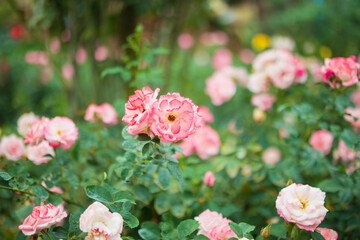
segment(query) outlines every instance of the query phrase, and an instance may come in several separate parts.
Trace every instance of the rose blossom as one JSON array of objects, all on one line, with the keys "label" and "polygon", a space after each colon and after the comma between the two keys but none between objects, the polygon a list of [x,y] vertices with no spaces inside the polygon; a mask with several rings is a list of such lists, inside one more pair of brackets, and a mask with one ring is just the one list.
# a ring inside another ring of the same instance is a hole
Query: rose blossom
[{"label": "rose blossom", "polygon": [[237,236],[230,227],[228,222],[224,222],[220,225],[216,225],[218,226],[213,227],[209,233],[209,236],[208,236],[210,240],[226,240],[232,238],[234,238],[240,240],[248,240],[248,239],[244,237],[240,239]]},{"label": "rose blossom", "polygon": [[212,114],[207,106],[201,106],[199,109],[199,115],[201,120],[204,124],[207,123],[211,123],[214,121],[214,117],[213,114]]},{"label": "rose blossom", "polygon": [[[344,119],[349,122],[350,122],[352,126],[353,126],[355,130],[359,130],[360,128],[360,108],[350,108],[350,107],[345,109],[345,113],[349,114],[352,116],[346,115],[344,115]],[[357,119],[356,121],[354,118],[355,116]]]},{"label": "rose blossom", "polygon": [[208,159],[210,156],[214,156],[218,154],[220,149],[220,138],[217,132],[210,127],[205,125],[196,131],[192,136],[195,149],[196,152],[199,157],[204,160],[204,159]]},{"label": "rose blossom", "polygon": [[56,38],[52,40],[50,44],[50,50],[52,54],[57,54],[59,52],[61,45],[61,43],[59,39],[57,38]]},{"label": "rose blossom", "polygon": [[325,59],[325,66],[322,67],[322,72],[324,77],[324,81],[333,87],[337,87],[338,86],[334,86],[333,82],[330,81],[330,77],[334,77],[337,80],[341,82],[341,83],[344,87],[348,87],[355,84],[359,81],[359,78],[358,71],[360,67],[360,64],[356,62],[356,56],[352,56],[348,58],[338,57],[330,59]]},{"label": "rose blossom", "polygon": [[359,154],[360,153],[352,149],[349,149],[344,142],[345,141],[339,140],[338,151],[339,156],[342,160],[343,162],[354,161],[357,155],[358,156]]},{"label": "rose blossom", "polygon": [[80,65],[84,63],[86,61],[87,57],[87,52],[85,48],[81,47],[77,50],[76,55],[76,57],[75,58],[78,65]]},{"label": "rose blossom", "polygon": [[66,212],[63,208],[57,207],[56,207],[50,203],[49,204],[40,206],[34,207],[32,213],[24,220],[23,224],[19,226],[19,229],[22,230],[23,234],[27,236],[31,236],[37,232],[50,227],[55,224],[61,222],[64,218],[68,217]]},{"label": "rose blossom", "polygon": [[356,90],[352,92],[351,97],[352,102],[356,105],[354,106],[360,107],[360,88],[357,88]]},{"label": "rose blossom", "polygon": [[50,120],[48,118],[44,117],[42,117],[42,118],[35,121],[31,126],[30,131],[27,132],[25,138],[25,143],[30,144],[37,144],[43,140],[44,138],[44,130],[45,126],[49,123]]},{"label": "rose blossom", "polygon": [[211,187],[213,186],[215,182],[215,178],[214,174],[210,171],[207,171],[205,174],[203,181],[203,183]]},{"label": "rose blossom", "polygon": [[222,72],[226,74],[238,83],[240,86],[245,87],[247,86],[248,78],[248,74],[246,69],[241,67],[225,66],[227,67],[222,68],[221,71]]},{"label": "rose blossom", "polygon": [[32,64],[45,66],[48,65],[49,61],[45,52],[43,51],[30,51],[26,53],[25,60],[28,64]]},{"label": "rose blossom", "polygon": [[192,35],[189,33],[183,33],[179,35],[178,40],[178,44],[180,48],[184,49],[188,49],[192,47],[194,43],[194,39]]},{"label": "rose blossom", "polygon": [[251,92],[256,93],[264,93],[269,91],[270,87],[270,83],[267,77],[266,73],[262,72],[255,72],[250,75],[248,80],[247,87]]},{"label": "rose blossom", "polygon": [[128,101],[125,105],[125,115],[121,120],[129,125],[127,129],[129,134],[134,135],[142,133],[150,134],[149,131],[150,123],[149,121],[152,115],[153,109],[153,104],[157,101],[156,99],[160,90],[157,88],[154,93],[150,87],[146,86],[141,90],[136,90],[134,95],[130,96]]},{"label": "rose blossom", "polygon": [[65,80],[70,81],[73,79],[74,73],[75,69],[74,71],[74,67],[71,63],[67,63],[63,65],[62,70],[62,75]]},{"label": "rose blossom", "polygon": [[42,180],[41,185],[50,191],[54,193],[62,194],[63,192],[64,191],[60,188],[56,186],[54,186],[50,188],[49,189],[44,181],[43,182]]},{"label": "rose blossom", "polygon": [[281,159],[281,153],[279,149],[274,147],[269,147],[263,152],[262,157],[262,161],[269,164],[273,165],[280,161]]},{"label": "rose blossom", "polygon": [[225,48],[219,48],[221,49],[216,50],[213,57],[213,67],[218,70],[228,66],[231,66],[232,64],[232,55],[231,51]]},{"label": "rose blossom", "polygon": [[205,88],[206,94],[210,96],[211,100],[214,105],[219,106],[223,104],[224,102],[228,101],[232,98],[236,91],[236,85],[235,83],[230,76],[223,72],[215,72],[212,76],[206,79],[206,90]]},{"label": "rose blossom", "polygon": [[[189,156],[193,154],[195,150],[195,145],[194,140],[195,140],[193,136],[191,135],[187,138],[183,139],[181,143],[179,145],[181,148],[183,152],[184,156]],[[176,159],[180,154],[175,154]]]},{"label": "rose blossom", "polygon": [[84,119],[91,122],[94,122],[97,118],[101,120],[106,124],[112,125],[116,125],[117,123],[118,114],[114,108],[113,106],[112,106],[108,103],[104,103],[98,106],[94,104],[90,104],[86,111],[86,113]]},{"label": "rose blossom", "polygon": [[231,221],[223,217],[222,214],[219,213],[215,211],[211,211],[208,209],[203,212],[197,217],[195,217],[195,219],[199,224],[199,232],[196,234],[200,235],[200,234],[204,235],[208,237],[211,230],[215,227],[224,223],[227,224]]},{"label": "rose blossom", "polygon": [[27,153],[27,158],[34,163],[34,164],[39,165],[43,163],[46,163],[51,160],[51,157],[45,155],[51,155],[53,158],[55,155],[54,149],[49,145],[50,144],[46,141],[42,141],[40,144],[36,145],[30,145],[28,146],[26,151]]},{"label": "rose blossom", "polygon": [[106,206],[99,202],[95,202],[89,206],[81,215],[79,220],[80,230],[84,232],[88,232],[88,236],[84,240],[97,240],[101,239],[112,240],[121,240],[120,234],[123,228],[123,217],[118,213],[111,213]]},{"label": "rose blossom", "polygon": [[332,133],[326,130],[320,130],[313,132],[309,140],[310,145],[321,152],[325,155],[329,154],[329,153],[331,149],[334,137]]},{"label": "rose blossom", "polygon": [[0,153],[5,156],[8,160],[16,161],[20,159],[23,155],[25,152],[25,146],[22,139],[13,134],[12,134],[8,136],[4,136],[1,140],[0,145]]},{"label": "rose blossom", "polygon": [[331,229],[325,228],[317,228],[316,231],[317,231],[323,236],[325,240],[337,240],[338,236],[337,232]]},{"label": "rose blossom", "polygon": [[193,103],[191,99],[182,97],[179,93],[167,93],[169,94],[160,96],[159,101],[154,103],[153,110],[151,130],[157,136],[161,137],[161,141],[166,142],[164,141],[176,142],[181,140],[189,136],[193,131],[199,127],[198,123],[199,113],[199,107]]},{"label": "rose blossom", "polygon": [[72,120],[66,117],[56,117],[52,119],[51,119],[44,129],[44,132],[45,138],[49,143],[49,145],[56,149],[56,148],[61,147],[66,150],[70,148],[74,143],[78,136],[78,130]]},{"label": "rose blossom", "polygon": [[296,184],[294,183],[289,186],[281,190],[277,198],[276,202],[276,206],[278,214],[282,217],[288,222],[294,223],[300,228],[309,231],[313,232],[316,228],[323,220],[328,210],[324,207],[325,193],[320,190],[319,188],[315,188],[308,185]]},{"label": "rose blossom", "polygon": [[264,111],[269,110],[271,109],[273,105],[276,100],[276,98],[272,95],[265,93],[259,93],[261,94],[256,94],[252,96],[251,101],[252,105],[253,105],[259,108]]},{"label": "rose blossom", "polygon": [[31,112],[30,113],[26,113],[20,116],[20,117],[17,122],[17,129],[20,134],[20,135],[25,136],[28,131],[30,131],[30,129],[34,121],[38,120],[39,118],[38,116]]},{"label": "rose blossom", "polygon": [[95,117],[97,109],[97,105],[95,104],[91,104],[87,107],[84,118],[87,121],[91,122],[95,122],[96,118]]},{"label": "rose blossom", "polygon": [[108,56],[109,53],[107,48],[105,46],[102,46],[98,47],[95,51],[94,56],[95,60],[100,62],[106,60]]}]

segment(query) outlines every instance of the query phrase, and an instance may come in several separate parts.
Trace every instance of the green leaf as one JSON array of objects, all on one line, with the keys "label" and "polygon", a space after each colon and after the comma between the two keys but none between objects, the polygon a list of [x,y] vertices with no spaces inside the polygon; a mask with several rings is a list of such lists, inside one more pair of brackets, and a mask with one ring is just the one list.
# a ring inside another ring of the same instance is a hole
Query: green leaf
[{"label": "green leaf", "polygon": [[24,220],[26,217],[32,213],[33,207],[32,205],[25,205],[25,206],[20,208],[16,210],[15,209],[15,214],[20,220]]},{"label": "green leaf", "polygon": [[158,179],[160,184],[165,188],[169,186],[170,181],[171,177],[170,173],[166,168],[160,167],[158,174]]},{"label": "green leaf", "polygon": [[151,157],[154,151],[153,147],[153,143],[151,142],[149,142],[145,144],[142,149],[142,155],[147,159]]},{"label": "green leaf", "polygon": [[180,236],[181,237],[183,238],[191,234],[196,230],[198,229],[199,225],[200,224],[196,221],[192,219],[188,219],[183,221],[178,225],[177,230]]},{"label": "green leaf", "polygon": [[233,222],[231,222],[229,223],[230,227],[238,237],[243,238],[244,236],[248,238],[249,237],[249,233],[255,229],[255,226],[247,224],[248,223],[242,223],[244,222],[237,224]]},{"label": "green leaf", "polygon": [[124,219],[124,221],[130,228],[134,228],[138,226],[139,224],[139,220],[133,215],[129,212],[127,211],[121,211],[120,213],[121,215]]},{"label": "green leaf", "polygon": [[323,181],[321,181],[318,185],[318,189],[319,187],[322,191],[329,192],[337,192],[343,189],[343,186],[335,179],[327,179]]},{"label": "green leaf", "polygon": [[115,169],[115,174],[120,178],[125,181],[127,181],[133,174],[133,168],[127,167],[120,167]]},{"label": "green leaf", "polygon": [[359,143],[359,139],[357,135],[352,130],[346,129],[341,133],[340,139],[344,141],[344,142],[348,148],[353,149],[354,145],[358,144]]},{"label": "green leaf", "polygon": [[198,235],[194,237],[194,240],[208,240],[210,239],[203,235]]},{"label": "green leaf", "polygon": [[239,225],[233,222],[230,222],[229,225],[230,227],[239,238],[243,238],[244,236],[244,234],[241,229]]},{"label": "green leaf", "polygon": [[108,75],[119,74],[121,75],[122,79],[126,82],[130,80],[131,78],[131,72],[125,68],[120,66],[115,67],[107,68],[101,72],[101,78],[103,78]]},{"label": "green leaf", "polygon": [[312,240],[325,240],[325,239],[319,232],[315,231],[313,232],[311,232],[311,234]]},{"label": "green leaf", "polygon": [[86,186],[85,190],[88,197],[97,201],[99,201],[105,203],[112,203],[113,201],[113,199],[109,191],[105,188],[100,186],[93,185],[90,185]]},{"label": "green leaf", "polygon": [[178,184],[181,191],[183,191],[184,187],[184,181],[180,167],[179,168],[178,164],[173,163],[169,163],[168,165],[168,169],[173,177],[174,177]]},{"label": "green leaf", "polygon": [[122,202],[131,201],[129,202],[135,203],[135,200],[133,194],[127,191],[120,191],[116,192],[113,196],[113,202]]},{"label": "green leaf", "polygon": [[241,222],[243,223],[239,223],[239,226],[244,234],[245,234],[249,233],[255,229],[255,226],[247,224],[248,223]]},{"label": "green leaf", "polygon": [[0,177],[4,179],[6,181],[10,180],[12,177],[10,174],[2,170],[0,170]]},{"label": "green leaf", "polygon": [[280,238],[286,238],[287,230],[285,224],[274,224],[272,225],[271,226],[271,230],[270,234],[273,236]]},{"label": "green leaf", "polygon": [[27,240],[31,237],[30,236],[26,236],[21,232],[23,231],[19,231],[15,239],[16,240]]},{"label": "green leaf", "polygon": [[54,227],[52,231],[53,235],[57,238],[62,239],[67,239],[68,235],[68,234],[67,230],[62,227]]},{"label": "green leaf", "polygon": [[140,200],[144,202],[146,202],[150,200],[151,200],[151,195],[150,191],[146,187],[142,185],[139,185],[134,188],[134,190],[135,196]]},{"label": "green leaf", "polygon": [[36,185],[32,187],[32,189],[35,195],[40,198],[43,199],[47,199],[49,197],[48,193],[45,189],[45,188],[39,185]]},{"label": "green leaf", "polygon": [[155,223],[151,222],[145,222],[141,225],[141,229],[138,232],[141,238],[145,240],[157,240],[161,239],[160,234],[160,230],[158,226]]}]

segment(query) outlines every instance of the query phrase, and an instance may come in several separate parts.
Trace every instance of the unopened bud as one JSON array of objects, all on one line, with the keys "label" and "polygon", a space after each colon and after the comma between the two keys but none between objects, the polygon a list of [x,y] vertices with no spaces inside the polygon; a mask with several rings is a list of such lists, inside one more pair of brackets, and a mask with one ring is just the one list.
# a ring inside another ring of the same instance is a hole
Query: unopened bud
[{"label": "unopened bud", "polygon": [[266,113],[262,110],[258,108],[255,108],[253,112],[253,118],[255,122],[260,124],[261,123],[266,119]]},{"label": "unopened bud", "polygon": [[260,234],[263,238],[263,240],[267,240],[265,239],[269,238],[271,231],[271,225],[268,225],[264,228],[262,228]]}]

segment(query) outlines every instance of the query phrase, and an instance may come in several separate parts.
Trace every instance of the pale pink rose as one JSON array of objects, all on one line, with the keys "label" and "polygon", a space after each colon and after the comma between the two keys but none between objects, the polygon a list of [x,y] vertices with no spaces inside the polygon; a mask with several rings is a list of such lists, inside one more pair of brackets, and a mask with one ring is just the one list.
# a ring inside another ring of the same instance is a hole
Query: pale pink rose
[{"label": "pale pink rose", "polygon": [[228,42],[229,38],[227,34],[225,32],[221,31],[215,31],[211,33],[211,36],[213,44],[220,45],[224,45]]},{"label": "pale pink rose", "polygon": [[56,186],[54,186],[51,188],[49,188],[47,187],[45,182],[43,182],[45,181],[41,182],[41,185],[47,189],[51,192],[61,194],[63,193],[63,190],[60,188]]},{"label": "pale pink rose", "polygon": [[346,173],[350,174],[354,172],[356,169],[356,167],[354,166],[350,166],[346,167]]},{"label": "pale pink rose", "polygon": [[214,117],[213,114],[212,114],[207,106],[201,106],[199,109],[199,115],[201,116],[201,120],[204,124],[207,123],[212,123],[214,121]]},{"label": "pale pink rose", "polygon": [[25,143],[30,144],[37,144],[41,142],[44,138],[44,130],[45,126],[49,123],[50,120],[48,118],[44,117],[42,117],[42,118],[35,121],[33,123],[31,126],[30,131],[27,132],[25,138]]},{"label": "pale pink rose", "polygon": [[199,39],[200,37],[200,41],[203,45],[207,46],[210,46],[214,44],[213,40],[211,36],[211,33],[209,32],[204,32],[200,35]]},{"label": "pale pink rose", "polygon": [[49,204],[41,206],[34,207],[32,213],[24,220],[23,224],[19,226],[19,229],[22,230],[23,234],[27,236],[30,236],[35,234],[35,233],[47,228],[49,228],[53,225],[60,222],[65,218],[67,217],[67,213],[62,209],[64,208],[56,207],[50,203]]},{"label": "pale pink rose", "polygon": [[254,60],[255,56],[255,53],[250,49],[242,49],[241,51],[240,49],[239,56],[241,60],[242,61],[247,64],[252,64],[250,63]]},{"label": "pale pink rose", "polygon": [[332,133],[326,130],[320,130],[313,132],[309,140],[310,145],[321,152],[325,155],[329,154],[329,153],[331,149],[334,137]]},{"label": "pale pink rose", "polygon": [[353,149],[349,149],[346,145],[342,140],[339,140],[338,151],[339,156],[342,161],[345,162],[350,162],[354,161],[356,157],[360,155],[360,153],[357,151]]},{"label": "pale pink rose", "polygon": [[72,120],[66,117],[56,117],[52,119],[51,119],[44,129],[44,132],[45,138],[49,143],[49,145],[56,149],[57,148],[61,147],[66,150],[70,148],[75,142],[78,136],[78,130]]},{"label": "pale pink rose", "polygon": [[43,68],[41,72],[41,82],[44,84],[48,83],[48,81],[49,83],[52,77],[53,73],[53,72],[50,66],[47,66]]},{"label": "pale pink rose", "polygon": [[78,65],[80,65],[84,63],[86,61],[87,57],[87,52],[85,48],[81,47],[77,50],[75,58]]},{"label": "pale pink rose", "polygon": [[[184,156],[189,156],[193,154],[195,150],[195,147],[194,138],[191,134],[190,136],[184,139],[183,140],[179,145],[181,148],[183,152]],[[178,158],[178,156],[181,154],[175,154],[175,157]]]},{"label": "pale pink rose", "polygon": [[38,120],[39,118],[38,116],[31,112],[30,113],[26,113],[20,116],[20,117],[17,122],[17,129],[20,134],[20,135],[25,136],[28,131],[30,131],[32,125],[34,121]]},{"label": "pale pink rose", "polygon": [[134,95],[130,96],[128,101],[125,105],[125,114],[121,120],[129,125],[127,130],[129,134],[134,135],[142,133],[150,134],[149,130],[150,124],[149,119],[150,121],[153,111],[153,104],[157,101],[157,97],[160,90],[157,88],[154,93],[150,87],[146,86],[141,90],[136,90]]},{"label": "pale pink rose", "polygon": [[207,209],[194,219],[199,223],[199,230],[198,235],[202,234],[208,237],[211,230],[215,227],[224,223],[227,224],[231,221],[223,217],[222,214],[219,213],[214,211],[209,211],[211,210]]},{"label": "pale pink rose", "polygon": [[[359,130],[360,128],[360,108],[350,108],[350,107],[345,109],[345,113],[349,114],[352,116],[346,115],[344,115],[344,119],[349,122],[350,122],[352,126],[353,126],[355,130]],[[356,121],[354,118],[355,116],[357,119]]]},{"label": "pale pink rose", "polygon": [[225,67],[233,65],[232,64],[232,55],[231,51],[225,48],[221,48],[217,50],[216,50],[213,57],[213,67],[217,70],[219,70]]},{"label": "pale pink rose", "polygon": [[101,119],[105,124],[112,125],[116,125],[118,122],[118,114],[113,106],[108,103],[103,103],[97,107],[97,117]]},{"label": "pale pink rose", "polygon": [[278,49],[285,49],[291,51],[295,48],[295,42],[292,38],[284,36],[274,36],[271,41],[272,45],[273,48]]},{"label": "pale pink rose", "polygon": [[281,153],[279,149],[274,147],[269,147],[263,152],[262,157],[262,161],[269,164],[274,165],[281,160]]},{"label": "pale pink rose", "polygon": [[338,236],[337,232],[331,229],[325,228],[317,228],[316,231],[317,231],[323,236],[325,240],[337,240]]},{"label": "pale pink rose", "polygon": [[189,33],[182,33],[178,38],[178,44],[180,48],[184,49],[188,49],[192,47],[194,43],[194,39],[192,35]]},{"label": "pale pink rose", "polygon": [[329,84],[333,87],[334,87],[334,82],[329,77],[333,77],[338,81],[345,87],[347,87],[351,86],[355,84],[359,81],[359,76],[358,71],[360,68],[360,64],[356,62],[356,56],[352,56],[348,58],[339,57],[330,59],[325,59],[325,66],[322,67],[322,71],[324,78],[324,82],[328,83]]},{"label": "pale pink rose", "polygon": [[108,57],[109,53],[108,49],[104,46],[102,46],[98,47],[95,51],[94,56],[95,60],[100,62],[106,60]]},{"label": "pale pink rose", "polygon": [[277,198],[276,202],[276,206],[278,214],[282,217],[288,222],[294,223],[300,228],[309,231],[313,232],[316,228],[324,219],[328,210],[324,207],[325,193],[320,190],[319,188],[315,188],[308,185],[296,184],[294,183],[289,186],[281,190]]},{"label": "pale pink rose", "polygon": [[210,240],[227,240],[231,238],[239,239],[239,240],[246,240],[246,238],[242,238],[240,239],[237,236],[230,227],[228,222],[223,222],[223,223],[212,228],[208,236]]},{"label": "pale pink rose", "polygon": [[245,87],[247,86],[248,78],[248,74],[246,69],[241,67],[226,66],[220,70],[236,81],[240,86]]},{"label": "pale pink rose", "polygon": [[267,73],[270,78],[271,82],[273,83],[275,87],[282,89],[285,89],[289,87],[295,82],[296,74],[296,69],[294,65],[290,62],[289,62],[282,61],[267,67]]},{"label": "pale pink rose", "polygon": [[91,104],[87,107],[84,118],[86,121],[92,122],[95,122],[96,120],[96,115],[98,106],[95,104]]},{"label": "pale pink rose", "polygon": [[202,159],[208,159],[209,157],[217,155],[219,152],[221,143],[220,140],[218,133],[209,126],[205,125],[193,133],[192,138],[193,136],[193,141],[195,146],[195,150],[198,156]]},{"label": "pale pink rose", "polygon": [[356,105],[354,106],[360,107],[360,88],[357,88],[351,95],[351,98],[352,102]]},{"label": "pale pink rose", "polygon": [[319,62],[315,59],[309,59],[311,60],[307,60],[307,66],[313,77],[314,82],[319,82],[323,81],[322,66],[320,62]]},{"label": "pale pink rose", "polygon": [[206,90],[205,88],[206,94],[210,96],[211,100],[214,105],[219,106],[223,104],[225,102],[230,100],[234,95],[236,91],[236,85],[234,81],[233,81],[231,77],[223,72],[215,72],[212,76],[206,79]]},{"label": "pale pink rose", "polygon": [[65,63],[67,64],[63,65],[62,70],[62,75],[65,80],[70,81],[73,79],[74,73],[75,72],[74,67],[71,63]]},{"label": "pale pink rose", "polygon": [[61,43],[59,39],[57,38],[56,38],[52,40],[50,44],[50,50],[52,54],[57,54],[59,52],[61,45]]},{"label": "pale pink rose", "polygon": [[265,93],[259,93],[261,94],[256,94],[252,96],[251,100],[251,104],[259,108],[264,111],[269,110],[271,109],[273,105],[276,100],[276,99],[273,95]]},{"label": "pale pink rose", "polygon": [[67,42],[71,40],[71,33],[70,29],[67,29],[63,31],[61,36],[61,40],[64,42]]},{"label": "pale pink rose", "polygon": [[179,93],[167,93],[169,94],[160,96],[159,101],[154,103],[153,113],[151,121],[151,131],[157,136],[161,137],[161,141],[166,142],[176,142],[188,137],[193,131],[200,127],[198,118],[200,118],[199,113],[199,107],[193,103],[191,99],[182,97]]},{"label": "pale pink rose", "polygon": [[247,87],[251,92],[256,93],[264,93],[269,91],[270,87],[270,83],[266,74],[267,73],[261,72],[255,72],[250,75],[248,80]]},{"label": "pale pink rose", "polygon": [[210,171],[207,171],[205,174],[203,181],[204,184],[209,186],[211,187],[213,186],[215,182],[215,178],[214,174]]},{"label": "pale pink rose", "polygon": [[41,51],[30,51],[26,53],[25,60],[28,64],[32,64],[45,66],[48,65],[49,61],[47,56],[45,52]]},{"label": "pale pink rose", "polygon": [[15,161],[19,160],[23,155],[25,152],[25,146],[23,142],[22,138],[15,136],[17,135],[12,134],[8,136],[4,136],[1,140],[0,145],[0,149],[1,154],[5,156],[8,160]]},{"label": "pale pink rose", "polygon": [[284,128],[280,128],[279,131],[279,135],[281,138],[285,138],[289,137],[289,135],[288,131]]},{"label": "pale pink rose", "polygon": [[27,158],[31,161],[36,165],[39,165],[43,163],[46,163],[51,160],[51,157],[46,155],[51,155],[53,158],[55,155],[54,149],[49,145],[50,144],[46,141],[42,141],[40,144],[36,145],[30,145],[28,146],[26,151],[27,153]]},{"label": "pale pink rose", "polygon": [[81,214],[79,222],[80,230],[83,232],[87,232],[88,234],[85,240],[122,240],[120,235],[122,231],[123,227],[123,218],[120,214],[116,212],[112,214],[106,206],[99,202],[94,202]]}]

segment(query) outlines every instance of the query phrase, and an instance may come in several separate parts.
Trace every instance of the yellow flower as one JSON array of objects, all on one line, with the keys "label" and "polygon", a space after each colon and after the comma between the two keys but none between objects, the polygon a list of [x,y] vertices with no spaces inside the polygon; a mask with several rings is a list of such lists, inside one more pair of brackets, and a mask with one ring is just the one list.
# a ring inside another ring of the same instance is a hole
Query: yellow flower
[{"label": "yellow flower", "polygon": [[332,54],[332,52],[330,48],[326,46],[321,46],[319,50],[320,55],[323,59],[327,58],[331,58]]},{"label": "yellow flower", "polygon": [[270,46],[270,43],[271,41],[269,36],[265,34],[261,33],[259,33],[254,36],[252,40],[252,45],[254,49],[260,51]]}]

